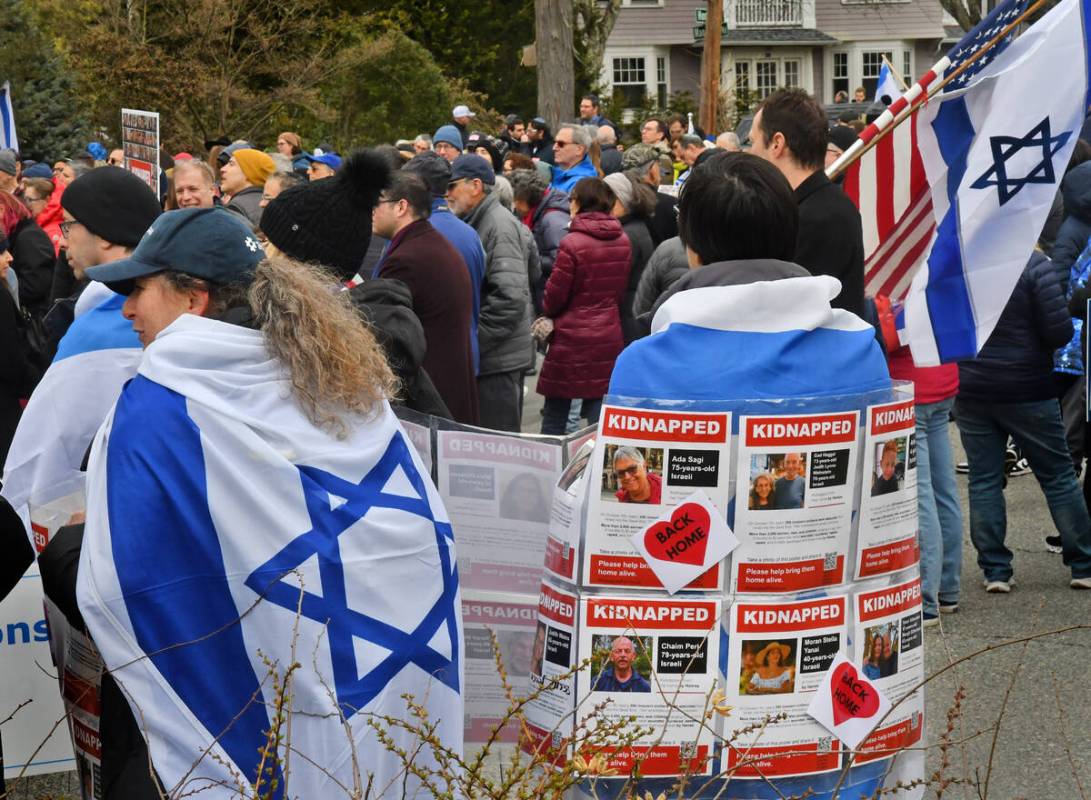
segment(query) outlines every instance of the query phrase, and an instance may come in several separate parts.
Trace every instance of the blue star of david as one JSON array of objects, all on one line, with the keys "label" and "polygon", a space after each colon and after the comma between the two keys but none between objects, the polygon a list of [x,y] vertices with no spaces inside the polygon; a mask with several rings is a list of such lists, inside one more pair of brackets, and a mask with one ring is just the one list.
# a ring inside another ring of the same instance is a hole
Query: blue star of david
[{"label": "blue star of david", "polygon": [[[1055,184],[1056,180],[1052,157],[1066,144],[1072,132],[1064,132],[1052,137],[1048,115],[1023,137],[993,136],[990,141],[994,164],[970,185],[974,189],[985,189],[991,186],[997,187],[1001,207],[1017,195],[1022,188],[1029,184]],[[1008,177],[1006,161],[1025,148],[1041,149],[1043,159],[1022,178]]]},{"label": "blue star of david", "polygon": [[[403,668],[413,664],[454,691],[459,691],[457,621],[457,568],[452,562],[453,531],[449,523],[437,522],[427,499],[424,481],[414,465],[402,432],[397,432],[379,462],[356,484],[314,467],[298,466],[312,528],[292,541],[247,578],[246,585],[272,603],[327,626],[335,692],[346,719],[367,706]],[[442,591],[438,600],[414,629],[408,631],[348,607],[344,566],[339,556],[338,537],[374,508],[396,509],[424,518],[433,524],[442,572]],[[361,638],[389,650],[390,654],[366,674],[360,677],[352,638]],[[322,595],[302,591],[290,573],[317,553]],[[400,466],[419,498],[386,493],[381,490]],[[427,645],[443,626],[451,642],[450,659]],[[344,503],[331,510],[330,494],[346,499]]]}]

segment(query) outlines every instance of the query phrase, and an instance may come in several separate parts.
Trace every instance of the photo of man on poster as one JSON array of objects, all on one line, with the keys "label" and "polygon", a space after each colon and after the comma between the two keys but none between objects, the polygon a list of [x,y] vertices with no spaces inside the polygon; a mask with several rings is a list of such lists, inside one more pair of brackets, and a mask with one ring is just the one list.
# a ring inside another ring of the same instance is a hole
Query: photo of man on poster
[{"label": "photo of man on poster", "polygon": [[792,509],[798,509],[803,507],[806,479],[801,475],[802,455],[797,452],[790,452],[785,454],[783,465],[784,474],[776,480],[774,486],[775,508],[779,510]]},{"label": "photo of man on poster", "polygon": [[608,660],[603,666],[592,686],[592,691],[613,692],[646,693],[652,691],[649,681],[634,668],[638,655],[633,640],[626,636],[619,636],[613,639]]}]

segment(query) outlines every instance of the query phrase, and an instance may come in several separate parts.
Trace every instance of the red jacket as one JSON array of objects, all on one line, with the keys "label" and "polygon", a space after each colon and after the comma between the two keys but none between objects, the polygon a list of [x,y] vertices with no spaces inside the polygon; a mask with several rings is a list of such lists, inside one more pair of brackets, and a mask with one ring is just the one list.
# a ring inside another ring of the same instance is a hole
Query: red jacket
[{"label": "red jacket", "polygon": [[63,219],[63,215],[60,200],[65,188],[62,182],[56,180],[54,190],[42,212],[36,218],[36,222],[49,237],[55,252],[55,256],[59,255],[60,248],[63,237],[60,230],[60,224]]},{"label": "red jacket", "polygon": [[553,336],[539,376],[537,391],[545,397],[575,399],[603,397],[607,389],[614,362],[624,346],[619,305],[627,286],[631,260],[629,243],[618,220],[604,212],[580,213],[572,220],[568,234],[562,240],[543,295],[543,310],[554,322]]},{"label": "red jacket", "polygon": [[959,378],[958,365],[953,363],[932,367],[915,367],[908,345],[889,353],[887,359],[891,377],[898,380],[910,380],[914,382],[915,404],[928,404],[944,400],[957,394],[959,387]]}]

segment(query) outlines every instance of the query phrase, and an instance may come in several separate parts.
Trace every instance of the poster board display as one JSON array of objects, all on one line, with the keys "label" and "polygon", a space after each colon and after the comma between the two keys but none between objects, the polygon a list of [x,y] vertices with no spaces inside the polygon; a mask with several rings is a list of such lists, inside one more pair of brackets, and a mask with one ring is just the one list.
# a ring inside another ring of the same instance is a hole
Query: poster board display
[{"label": "poster board display", "polygon": [[624,750],[609,751],[607,767],[627,776],[638,763],[642,776],[699,775],[712,775],[714,737],[709,727],[700,724],[716,681],[719,646],[719,599],[630,598],[615,596],[593,596],[580,599],[579,651],[581,659],[592,657],[591,666],[578,675],[577,709],[593,708],[609,700],[598,715],[608,722],[635,715],[639,725],[653,732]]},{"label": "poster board display", "polygon": [[550,516],[550,503],[555,482],[561,471],[563,450],[560,438],[504,436],[467,429],[437,431],[437,458],[438,486],[455,532],[461,587],[468,589],[536,594],[540,583]]},{"label": "poster board display", "polygon": [[[728,657],[723,689],[734,712],[725,722],[723,736],[732,742],[723,748],[721,770],[737,778],[788,777],[828,772],[840,768],[842,751],[839,741],[808,715],[807,708],[838,652],[847,645],[849,598],[843,594],[806,600],[784,601],[763,597],[736,599],[728,613]],[[763,726],[763,722],[782,714],[784,718]]]},{"label": "poster board display", "polygon": [[570,584],[576,583],[581,539],[583,531],[588,491],[591,481],[591,472],[588,468],[594,451],[594,438],[588,438],[572,455],[571,459],[554,486],[545,552],[544,567],[546,574]]},{"label": "poster board display", "polygon": [[125,168],[139,178],[150,187],[158,198],[160,195],[160,164],[159,160],[160,142],[160,118],[158,112],[122,108],[122,145]]},{"label": "poster board display", "polygon": [[[581,585],[597,587],[659,589],[663,586],[629,540],[633,535],[644,531],[666,510],[702,488],[726,520],[730,486],[730,466],[729,451],[731,419],[730,413],[663,411],[604,405],[595,451],[588,469],[591,473],[588,501],[587,523]],[[688,585],[687,589],[718,590],[724,581],[722,565],[716,566]]]},{"label": "poster board display", "polygon": [[858,478],[857,461],[858,410],[808,415],[745,416],[740,419],[734,532],[741,544],[733,553],[731,587],[737,593],[788,593],[838,585],[847,580],[854,495]]},{"label": "poster board display", "polygon": [[576,678],[572,671],[577,663],[577,644],[576,640],[578,605],[578,596],[573,592],[542,582],[538,599],[538,611],[530,670],[530,688],[534,694],[525,707],[526,728],[520,745],[525,752],[536,754],[553,763],[562,764],[567,760],[574,729]]},{"label": "poster board display", "polygon": [[914,400],[910,397],[895,403],[869,406],[866,413],[860,510],[856,554],[855,577],[861,579],[897,572],[919,562],[920,556],[917,525],[917,467]]},{"label": "poster board display", "polygon": [[[461,593],[464,646],[465,743],[468,751],[489,741],[507,712],[509,703],[496,666],[492,634],[495,638],[509,683],[516,697],[528,696],[538,620],[538,604],[535,598],[465,590]],[[516,743],[519,732],[517,724],[510,724],[498,733],[497,740],[503,743]]]}]

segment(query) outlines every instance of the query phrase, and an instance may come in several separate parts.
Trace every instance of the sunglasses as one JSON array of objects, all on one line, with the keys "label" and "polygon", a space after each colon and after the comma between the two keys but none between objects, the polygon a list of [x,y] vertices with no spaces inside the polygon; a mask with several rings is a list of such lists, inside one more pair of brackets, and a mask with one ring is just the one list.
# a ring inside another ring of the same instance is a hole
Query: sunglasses
[{"label": "sunglasses", "polygon": [[639,469],[639,465],[634,465],[628,468],[617,470],[615,470],[615,474],[618,479],[621,479],[625,477],[635,477]]}]

